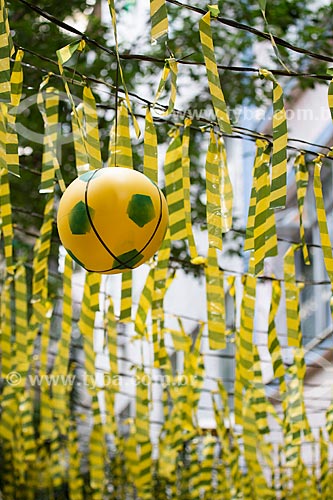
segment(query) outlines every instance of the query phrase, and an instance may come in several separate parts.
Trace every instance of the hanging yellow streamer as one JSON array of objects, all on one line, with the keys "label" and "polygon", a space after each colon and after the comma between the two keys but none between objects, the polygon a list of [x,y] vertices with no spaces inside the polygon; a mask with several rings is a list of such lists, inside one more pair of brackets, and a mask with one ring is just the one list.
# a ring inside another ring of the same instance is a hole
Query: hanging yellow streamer
[{"label": "hanging yellow streamer", "polygon": [[83,500],[83,479],[80,473],[80,467],[82,458],[79,447],[79,439],[75,421],[72,421],[68,437],[69,458],[68,479],[69,486],[70,498],[74,500]]},{"label": "hanging yellow streamer", "polygon": [[154,123],[150,108],[147,107],[145,120],[144,143],[143,173],[149,178],[156,184],[158,183],[158,149],[156,129]]},{"label": "hanging yellow streamer", "polygon": [[84,120],[83,105],[84,104],[80,103],[71,114],[71,118],[73,135],[73,139],[75,155],[76,167],[77,174],[78,176],[84,173],[89,170],[90,166],[89,164],[87,150],[84,136],[82,130]]},{"label": "hanging yellow streamer", "polygon": [[94,328],[95,312],[91,306],[92,295],[91,294],[91,282],[94,273],[86,273],[86,277],[84,287],[80,317],[78,324],[83,340],[83,345],[85,357],[85,375],[86,377],[88,390],[92,393],[95,386],[94,382],[95,380],[95,361],[94,342],[93,338],[94,334]]},{"label": "hanging yellow streamer", "polygon": [[123,273],[122,274],[121,298],[120,309],[120,322],[130,322],[132,318],[132,269]]},{"label": "hanging yellow streamer", "polygon": [[244,250],[254,249],[254,271],[256,275],[260,274],[263,270],[264,266],[264,258],[277,255],[277,241],[274,212],[270,207],[269,199],[270,195],[269,166],[269,145],[266,141],[256,140],[257,149],[253,173],[253,181],[246,234]]},{"label": "hanging yellow streamer", "polygon": [[300,237],[302,245],[302,249],[304,261],[306,265],[310,264],[309,254],[305,240],[305,237],[303,221],[303,215],[304,201],[308,184],[309,173],[305,163],[305,153],[300,153],[295,160],[294,164],[296,181],[297,197],[299,214],[300,226]]},{"label": "hanging yellow streamer", "polygon": [[321,182],[320,175],[322,163],[321,160],[321,156],[318,156],[314,163],[314,192],[316,204],[317,216],[320,235],[321,244],[324,260],[325,265],[327,273],[332,285],[333,285],[333,259],[332,246],[330,240],[328,229],[325,209]]},{"label": "hanging yellow streamer", "polygon": [[184,197],[184,187],[182,173],[182,145],[179,131],[178,129],[172,132],[172,139],[167,150],[164,164],[166,197],[169,211],[169,224],[171,240],[185,239],[187,237],[186,220]]},{"label": "hanging yellow streamer", "polygon": [[102,167],[101,148],[99,133],[97,111],[95,99],[90,87],[86,84],[83,90],[83,108],[85,119],[86,141],[86,146],[90,168],[93,169],[98,169]]},{"label": "hanging yellow streamer", "polygon": [[135,131],[137,138],[139,138],[140,134],[140,129],[136,119],[133,113],[132,108],[127,89],[120,60],[119,52],[118,39],[117,30],[116,13],[115,9],[114,0],[108,0],[111,16],[114,33],[116,52],[117,61],[120,77],[122,83],[126,101],[127,107],[131,115]]},{"label": "hanging yellow streamer", "polygon": [[12,215],[10,191],[10,185],[8,171],[5,161],[6,154],[5,143],[2,139],[5,139],[4,119],[0,112],[0,227],[4,240],[4,251],[6,262],[7,273],[13,273],[14,268],[13,263],[13,240],[14,234],[12,222]]},{"label": "hanging yellow streamer", "polygon": [[231,229],[232,225],[232,219],[233,197],[233,190],[229,175],[228,167],[227,162],[227,157],[223,137],[218,137],[218,147],[220,163],[221,173],[221,204],[222,226],[222,233],[226,233]]},{"label": "hanging yellow streamer", "polygon": [[150,424],[149,421],[149,396],[148,377],[145,372],[143,368],[137,368],[136,373],[136,413],[135,422],[136,438],[138,443],[143,443],[149,441]]},{"label": "hanging yellow streamer", "polygon": [[39,190],[40,193],[51,193],[54,191],[55,177],[57,177],[62,192],[64,192],[66,187],[62,177],[57,156],[58,154],[57,148],[58,132],[58,122],[59,94],[58,90],[52,87],[47,88],[44,95],[44,89],[47,85],[49,81],[49,76],[47,76],[40,86],[37,98],[38,106],[43,118],[45,130],[44,131],[44,147],[42,163],[42,171],[41,184]]},{"label": "hanging yellow streamer", "polygon": [[222,250],[222,225],[221,202],[221,170],[219,162],[218,147],[214,132],[211,128],[210,135],[210,140],[206,160],[205,171],[206,169],[206,192],[207,196],[206,209],[206,213],[208,233],[208,240],[209,246]]},{"label": "hanging yellow streamer", "polygon": [[32,297],[34,305],[34,309],[36,313],[38,312],[42,321],[45,319],[45,307],[44,305],[47,293],[48,271],[48,259],[51,247],[52,227],[54,216],[54,193],[47,194],[47,199],[44,210],[44,217],[42,226],[40,232],[40,236],[35,245],[34,250],[33,270]]},{"label": "hanging yellow streamer", "polygon": [[[57,351],[52,372],[56,380],[60,376],[67,376],[68,374],[70,350],[70,344],[72,329],[72,284],[73,262],[70,256],[66,254],[65,259],[63,277],[63,308],[61,328],[61,335],[58,344]],[[67,421],[65,417],[67,409],[68,400],[66,397],[66,383],[61,383],[58,379],[58,383],[54,384],[52,388],[52,404],[55,418],[58,420],[59,427],[63,435],[66,435],[66,427]]]},{"label": "hanging yellow streamer", "polygon": [[8,22],[8,14],[5,0],[0,0],[0,43],[1,47],[0,60],[0,101],[3,102],[9,103],[11,99],[10,92],[11,92],[10,83],[10,58],[13,54],[14,50],[10,32]]},{"label": "hanging yellow streamer", "polygon": [[136,315],[135,322],[135,330],[137,334],[141,337],[147,336],[147,328],[146,321],[148,313],[152,305],[152,297],[154,286],[154,268],[151,268],[149,272],[142,292],[140,297]]},{"label": "hanging yellow streamer", "polygon": [[[280,389],[281,387],[281,381],[284,380],[285,374],[285,369],[282,356],[281,346],[277,335],[276,328],[275,319],[277,311],[279,306],[281,295],[281,287],[280,282],[276,281],[272,281],[272,296],[269,314],[268,327],[268,347],[272,360],[273,371],[274,377],[280,379]],[[286,390],[285,382],[284,385],[284,389],[280,394],[282,398]]]},{"label": "hanging yellow streamer", "polygon": [[182,141],[182,168],[183,176],[184,198],[184,206],[186,222],[187,237],[191,259],[193,264],[193,260],[198,258],[198,255],[192,228],[191,210],[190,189],[190,158],[189,154],[190,134],[190,129],[192,121],[189,119],[185,119],[184,125],[184,129]]},{"label": "hanging yellow streamer", "polygon": [[253,339],[254,317],[256,294],[256,278],[250,273],[253,269],[253,256],[250,261],[250,265],[249,274],[245,277],[241,307],[240,330],[236,332],[236,349],[235,396],[235,417],[237,423],[242,424],[242,392],[244,387],[246,388],[249,381],[253,380]]},{"label": "hanging yellow streamer", "polygon": [[19,167],[18,144],[18,138],[16,130],[16,119],[21,98],[23,83],[23,78],[22,61],[24,54],[23,50],[18,49],[16,53],[13,67],[10,78],[11,96],[11,102],[7,105],[6,114],[6,118],[7,122],[6,126],[7,130],[6,145],[6,159],[9,172],[19,177],[20,176]]},{"label": "hanging yellow streamer", "polygon": [[165,65],[162,74],[161,78],[156,95],[154,99],[154,106],[155,106],[164,89],[169,76],[171,73],[171,85],[170,96],[167,110],[161,114],[163,116],[167,116],[173,113],[175,104],[177,92],[177,85],[178,65],[176,59],[173,57],[166,59]]},{"label": "hanging yellow streamer", "polygon": [[287,326],[288,336],[288,346],[301,347],[302,339],[299,310],[299,291],[295,279],[295,245],[292,245],[285,254],[284,259],[284,275],[285,285],[286,307]]},{"label": "hanging yellow streamer", "polygon": [[259,75],[273,82],[273,141],[272,164],[272,179],[270,205],[273,208],[284,208],[286,204],[287,186],[287,145],[288,141],[287,122],[283,98],[283,92],[281,87],[272,73],[265,69],[259,69]]},{"label": "hanging yellow streamer", "polygon": [[226,347],[225,336],[225,306],[224,289],[223,272],[219,270],[218,262],[215,248],[208,248],[208,263],[206,269],[206,290],[207,304],[208,326],[209,349],[223,349]]},{"label": "hanging yellow streamer", "polygon": [[151,42],[154,44],[159,40],[167,36],[168,30],[168,22],[166,5],[165,0],[150,0],[150,6],[151,28]]},{"label": "hanging yellow streamer", "polygon": [[124,101],[121,101],[118,107],[117,130],[115,124],[113,126],[111,130],[109,146],[109,167],[116,167],[116,166],[133,169],[133,158],[130,134],[128,110]]},{"label": "hanging yellow streamer", "polygon": [[209,87],[214,109],[220,129],[223,133],[231,134],[232,130],[225,100],[222,90],[214,52],[214,47],[211,29],[211,11],[208,11],[201,19],[199,23],[199,28],[201,44],[203,51],[208,80]]}]

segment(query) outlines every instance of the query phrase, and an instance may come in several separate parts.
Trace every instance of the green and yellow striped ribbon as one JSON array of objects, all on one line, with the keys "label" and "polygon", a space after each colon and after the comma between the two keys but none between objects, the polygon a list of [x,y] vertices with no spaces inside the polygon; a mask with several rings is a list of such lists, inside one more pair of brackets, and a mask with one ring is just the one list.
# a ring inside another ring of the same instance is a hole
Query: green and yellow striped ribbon
[{"label": "green and yellow striped ribbon", "polygon": [[151,41],[154,45],[158,40],[167,36],[168,32],[168,22],[166,5],[165,0],[150,0],[150,7],[151,29]]},{"label": "green and yellow striped ribbon", "polygon": [[269,166],[269,154],[270,146],[266,141],[258,140],[256,142],[257,148],[253,172],[253,182],[250,202],[248,214],[248,220],[245,239],[244,250],[254,249],[254,270],[256,275],[263,271],[264,258],[277,255],[277,241],[274,212],[270,207],[269,197],[270,193]]},{"label": "green and yellow striped ribbon", "polygon": [[203,458],[201,464],[200,470],[201,478],[201,488],[204,493],[205,497],[208,498],[214,493],[213,491],[214,459],[214,455],[216,443],[216,439],[211,435],[207,434],[203,439],[203,447],[202,452]]},{"label": "green and yellow striped ribbon", "polygon": [[[53,368],[52,373],[55,377],[68,374],[70,350],[70,344],[72,328],[72,285],[73,263],[72,258],[66,253],[64,265],[63,280],[63,307],[61,327],[61,335],[58,342],[58,346]],[[66,430],[67,421],[65,417],[67,409],[66,408],[66,404],[68,404],[68,399],[66,399],[66,385],[59,383],[55,383],[52,388],[52,405],[54,413],[54,416],[63,435],[66,435]]]},{"label": "green and yellow striped ribbon", "polygon": [[120,60],[119,53],[118,39],[117,28],[116,13],[115,9],[114,0],[108,0],[111,16],[114,33],[116,52],[117,61],[119,73],[125,95],[125,98],[128,110],[130,112],[134,127],[137,138],[139,138],[140,134],[140,129],[134,114],[133,113],[131,103],[129,97],[125,80]]},{"label": "green and yellow striped ribbon", "polygon": [[8,14],[5,0],[1,0],[0,3],[0,102],[10,103],[11,99],[10,74],[10,58],[13,54],[14,50],[9,27],[8,20]]},{"label": "green and yellow striped ribbon", "polygon": [[201,44],[206,68],[210,93],[212,98],[212,102],[219,126],[222,132],[229,134],[231,134],[232,130],[225,100],[221,86],[214,50],[211,28],[211,13],[209,10],[201,19],[199,23],[199,28]]},{"label": "green and yellow striped ribbon", "polygon": [[144,443],[149,441],[150,424],[149,419],[149,396],[148,377],[145,372],[143,368],[136,368],[136,408],[135,427],[136,439],[138,443]]},{"label": "green and yellow striped ribbon", "polygon": [[169,212],[169,224],[171,240],[185,239],[187,237],[186,220],[184,197],[184,187],[182,173],[182,146],[178,128],[172,132],[172,139],[167,150],[164,164],[166,196]]},{"label": "green and yellow striped ribbon", "polygon": [[118,375],[118,357],[117,353],[118,349],[117,344],[117,325],[114,313],[114,308],[113,301],[111,297],[109,297],[109,303],[107,313],[107,341],[109,357],[110,368],[110,372],[112,377]]},{"label": "green and yellow striped ribbon", "polygon": [[156,130],[150,108],[147,107],[145,119],[144,144],[143,173],[151,180],[157,185],[158,179],[158,147]]},{"label": "green and yellow striped ribbon", "polygon": [[280,282],[276,281],[272,281],[272,296],[269,314],[268,325],[268,349],[271,356],[272,361],[273,371],[274,377],[281,379],[285,377],[285,368],[283,362],[281,347],[277,334],[276,329],[275,319],[277,311],[279,306],[281,295],[281,287]]},{"label": "green and yellow striped ribbon", "polygon": [[8,275],[3,284],[1,292],[0,312],[1,316],[0,329],[1,334],[0,338],[1,358],[1,378],[6,379],[6,377],[11,370],[11,365],[15,366],[16,361],[15,348],[11,341],[12,331],[12,317],[11,296],[12,276]]},{"label": "green and yellow striped ribbon", "polygon": [[121,101],[118,107],[117,129],[115,123],[111,130],[109,146],[109,167],[116,167],[116,166],[133,169],[133,159],[130,135],[129,121],[128,110],[124,101]]},{"label": "green and yellow striped ribbon", "polygon": [[195,241],[192,228],[191,212],[190,189],[190,158],[189,154],[190,134],[190,129],[192,121],[191,119],[186,118],[184,124],[184,130],[182,140],[182,167],[183,177],[184,199],[184,205],[186,222],[187,238],[189,246],[189,250],[190,254],[192,260],[198,257]]},{"label": "green and yellow striped ribbon", "polygon": [[254,361],[253,342],[254,316],[256,296],[256,278],[250,273],[253,268],[253,257],[251,257],[249,273],[245,278],[241,307],[240,330],[236,332],[236,362],[235,385],[235,417],[237,423],[242,423],[242,389],[247,387],[248,382],[253,380],[253,359]]},{"label": "green and yellow striped ribbon", "polygon": [[228,167],[227,162],[227,157],[223,137],[218,137],[218,148],[220,161],[221,173],[221,203],[222,225],[222,233],[226,233],[231,229],[232,225],[232,219],[233,197],[233,190],[229,175]]},{"label": "green and yellow striped ribbon", "polygon": [[219,162],[218,146],[213,129],[210,130],[210,138],[205,167],[206,175],[206,192],[207,196],[206,209],[206,213],[208,233],[208,240],[209,246],[222,250],[222,225],[221,202],[221,170]]},{"label": "green and yellow striped ribbon", "polygon": [[24,265],[20,265],[16,270],[14,279],[15,295],[15,327],[16,357],[21,376],[26,377],[29,365],[29,361],[27,357],[27,342],[28,320],[28,296],[26,276],[26,271]]},{"label": "green and yellow striped ribbon", "polygon": [[189,466],[190,470],[190,488],[189,486],[190,494],[190,500],[197,500],[200,496],[200,485],[199,481],[200,477],[200,465],[197,448],[196,442],[195,440],[190,443],[189,453],[188,457],[190,464]]},{"label": "green and yellow striped ribbon", "polygon": [[292,245],[287,251],[284,256],[284,273],[285,287],[286,309],[287,326],[288,336],[288,345],[292,347],[301,347],[302,341],[302,337],[300,321],[299,306],[299,291],[295,279],[295,250],[298,246]]},{"label": "green and yellow striped ribbon", "polygon": [[137,443],[135,435],[135,428],[133,424],[131,424],[130,433],[129,437],[124,441],[124,449],[125,463],[127,471],[127,476],[129,480],[134,486],[138,473],[138,469],[139,457],[137,453]]},{"label": "green and yellow striped ribbon", "polygon": [[326,430],[330,440],[333,442],[333,399],[326,411],[325,418],[326,416]]},{"label": "green and yellow striped ribbon", "polygon": [[16,53],[10,79],[11,95],[11,101],[8,105],[7,113],[6,117],[7,121],[6,154],[6,159],[9,172],[19,177],[20,176],[19,167],[18,144],[18,138],[15,126],[16,121],[17,109],[20,103],[22,93],[23,81],[22,61],[24,54],[23,50],[19,49]]},{"label": "green and yellow striped ribbon", "polygon": [[37,450],[37,444],[35,438],[35,432],[33,420],[33,415],[34,409],[32,399],[30,393],[27,391],[21,391],[20,396],[19,402],[21,413],[21,421],[24,452],[25,462],[32,462],[36,460]]},{"label": "green and yellow striped ribbon", "polygon": [[255,415],[253,411],[253,405],[251,401],[251,390],[247,389],[244,396],[243,421],[243,433],[244,453],[244,457],[248,468],[248,472],[252,479],[254,492],[256,498],[272,498],[272,492],[267,483],[260,463],[259,462],[257,454],[258,444],[258,434],[256,430],[256,422]]},{"label": "green and yellow striped ribbon", "polygon": [[83,127],[84,117],[83,109],[83,105],[81,102],[75,109],[75,114],[72,110],[71,116],[73,139],[75,155],[76,171],[78,176],[89,170],[90,166],[89,164],[85,139],[83,135],[81,127]]},{"label": "green and yellow striped ribbon", "polygon": [[299,213],[300,227],[300,237],[302,245],[302,249],[304,261],[306,265],[310,265],[310,261],[307,246],[305,241],[305,237],[303,221],[303,217],[304,201],[308,184],[309,175],[308,170],[306,167],[305,158],[305,153],[300,153],[295,160],[294,165],[296,181],[296,185],[298,206]]},{"label": "green and yellow striped ribbon", "polygon": [[83,90],[83,108],[85,119],[85,128],[86,146],[90,168],[91,169],[98,169],[102,167],[101,148],[99,133],[98,120],[96,104],[95,98],[89,86],[86,84]]},{"label": "green and yellow striped ribbon", "polygon": [[146,442],[141,442],[139,446],[140,450],[139,455],[138,468],[138,472],[135,484],[138,492],[138,496],[144,500],[148,500],[152,498],[151,494],[152,484],[152,470],[153,466],[152,453],[152,444],[148,438]]},{"label": "green and yellow striped ribbon", "polygon": [[50,388],[46,381],[48,357],[48,351],[50,343],[51,325],[51,318],[47,317],[42,326],[40,350],[40,367],[39,374],[41,378],[40,409],[40,418],[39,431],[40,439],[43,441],[51,440],[54,436],[53,411],[51,401]]},{"label": "green and yellow striped ribbon", "polygon": [[90,290],[90,306],[93,311],[96,312],[100,310],[99,301],[100,290],[101,280],[101,274],[92,272],[89,272],[89,278],[88,278]]},{"label": "green and yellow striped ribbon", "polygon": [[169,267],[169,263],[171,251],[170,240],[170,231],[168,227],[165,238],[158,252],[157,257],[157,265],[155,269],[154,276],[154,281],[153,302],[152,306],[153,314],[153,319],[163,319],[163,302],[167,287],[167,282]]},{"label": "green and yellow striped ribbon", "polygon": [[86,43],[82,38],[81,40],[73,42],[60,49],[56,51],[58,62],[59,70],[62,77],[65,89],[72,108],[72,113],[74,114],[77,127],[77,131],[81,134],[82,143],[86,149],[86,143],[83,131],[83,124],[78,115],[74,100],[70,91],[68,83],[65,77],[64,69],[63,65],[67,63],[73,56],[77,51],[82,53],[85,49]]},{"label": "green and yellow striped ribbon", "polygon": [[[50,250],[54,216],[54,193],[47,194],[47,200],[45,205],[43,223],[40,230],[40,236],[35,245],[34,249],[33,272],[32,295],[34,306],[37,306],[40,301],[44,298],[47,291],[48,271],[48,261]],[[36,307],[34,307],[35,311]]]},{"label": "green and yellow striped ribbon", "polygon": [[41,183],[39,189],[39,193],[50,193],[54,191],[55,177],[57,176],[60,187],[63,193],[66,188],[64,181],[63,181],[57,156],[57,146],[59,119],[58,115],[59,101],[59,94],[58,90],[52,87],[48,87],[44,93],[44,89],[49,80],[49,76],[47,76],[40,86],[37,101],[40,112],[43,118],[45,130],[44,131],[44,148],[42,162],[42,170]]},{"label": "green and yellow striped ribbon", "polygon": [[207,304],[208,326],[209,349],[223,349],[226,347],[225,334],[225,309],[224,286],[223,273],[219,269],[217,257],[215,248],[209,247],[208,252],[208,263],[205,270],[206,276],[206,296]]},{"label": "green and yellow striped ribbon", "polygon": [[0,178],[0,227],[4,240],[4,250],[7,272],[11,274],[14,270],[13,259],[13,242],[14,234],[12,222],[12,214],[9,177],[7,167],[5,164],[5,159],[6,155],[5,144],[2,139],[5,132],[4,125],[4,119],[0,115],[0,159]]},{"label": "green and yellow striped ribbon", "polygon": [[256,165],[255,172],[255,179],[256,199],[254,223],[253,235],[254,247],[254,266],[256,275],[262,272],[264,267],[264,259],[267,257],[276,256],[278,252],[277,243],[277,239],[274,213],[269,204],[270,189],[269,168],[269,147],[268,143],[262,142],[262,154],[260,163]]},{"label": "green and yellow striped ribbon", "polygon": [[180,318],[178,316],[177,321],[178,322],[180,329],[178,330],[170,329],[166,329],[167,332],[171,334],[173,345],[175,351],[182,351],[187,352],[190,350],[191,344],[191,340],[189,336],[187,335],[182,322]]},{"label": "green and yellow striped ribbon", "polygon": [[164,69],[163,69],[161,78],[156,95],[154,99],[154,107],[157,102],[160,96],[165,88],[167,80],[171,73],[171,80],[170,85],[171,85],[169,101],[167,110],[161,114],[165,116],[171,115],[174,109],[177,93],[177,85],[178,65],[176,59],[173,57],[166,59]]},{"label": "green and yellow striped ribbon", "polygon": [[86,273],[80,316],[78,324],[83,340],[83,345],[85,357],[85,371],[88,383],[88,388],[92,393],[92,385],[88,382],[95,380],[95,363],[94,340],[94,328],[95,312],[91,307],[91,278],[93,273]]},{"label": "green and yellow striped ribbon", "polygon": [[105,462],[106,450],[104,438],[103,428],[101,423],[95,423],[90,436],[89,447],[89,462],[90,484],[92,491],[92,500],[97,500],[102,498],[105,490],[106,477],[105,476]]},{"label": "green and yellow striped ribbon", "polygon": [[140,297],[135,319],[134,327],[136,332],[138,336],[143,337],[147,336],[147,327],[146,323],[147,317],[149,311],[152,306],[152,298],[154,286],[154,275],[155,269],[151,268],[149,272],[143,289]]},{"label": "green and yellow striped ribbon", "polygon": [[252,184],[248,214],[247,222],[246,227],[246,232],[244,244],[244,251],[251,250],[254,248],[254,228],[257,198],[256,193],[256,178],[255,173],[260,164],[262,160],[262,141],[256,141],[256,153],[253,167],[252,172]]},{"label": "green and yellow striped ribbon", "polygon": [[83,500],[83,479],[80,471],[82,456],[79,447],[79,438],[75,421],[71,420],[69,432],[68,437],[69,465],[68,472],[68,484],[69,488],[70,498],[74,500]]},{"label": "green and yellow striped ribbon", "polygon": [[267,414],[267,410],[268,402],[266,398],[265,389],[262,378],[261,363],[257,345],[253,345],[253,361],[254,359],[253,367],[254,377],[253,375],[252,392],[251,403],[253,406],[253,410],[255,417],[257,429],[260,434],[269,434],[270,430],[268,425]]},{"label": "green and yellow striped ribbon", "polygon": [[321,167],[322,167],[321,156],[318,156],[314,162],[314,192],[316,204],[317,216],[320,235],[321,244],[324,260],[325,265],[328,276],[333,286],[333,259],[332,246],[330,240],[327,223],[323,194],[322,189],[322,185],[320,177]]},{"label": "green and yellow striped ribbon", "polygon": [[287,145],[288,141],[287,122],[283,98],[283,90],[271,72],[265,69],[259,69],[259,75],[273,82],[273,141],[272,164],[272,179],[270,201],[270,206],[273,208],[284,208],[286,204],[287,186]]},{"label": "green and yellow striped ribbon", "polygon": [[120,310],[120,318],[119,318],[121,322],[130,322],[132,318],[132,270],[123,272],[122,275],[121,295]]}]

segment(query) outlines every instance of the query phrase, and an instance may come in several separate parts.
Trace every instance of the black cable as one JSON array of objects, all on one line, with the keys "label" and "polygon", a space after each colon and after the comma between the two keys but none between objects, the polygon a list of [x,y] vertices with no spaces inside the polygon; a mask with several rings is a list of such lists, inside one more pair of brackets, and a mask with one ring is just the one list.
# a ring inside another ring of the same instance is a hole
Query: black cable
[{"label": "black cable", "polygon": [[[224,17],[216,16],[218,17],[212,17],[212,19],[220,23],[240,30],[249,32],[261,38],[271,41],[271,35],[252,27]],[[328,56],[316,53],[294,45],[279,37],[272,35],[276,45],[284,47],[295,52],[303,54],[322,61],[333,62],[333,57]],[[182,3],[177,0],[166,0],[167,2],[192,11],[197,13],[201,15],[205,15],[208,11],[186,4]]]}]

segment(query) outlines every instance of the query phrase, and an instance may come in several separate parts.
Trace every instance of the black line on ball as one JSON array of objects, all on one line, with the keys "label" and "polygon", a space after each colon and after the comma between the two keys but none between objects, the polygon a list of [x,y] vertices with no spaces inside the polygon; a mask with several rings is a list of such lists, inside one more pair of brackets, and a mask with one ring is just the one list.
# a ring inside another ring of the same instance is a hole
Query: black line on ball
[{"label": "black line on ball", "polygon": [[[85,205],[88,218],[91,226],[95,234],[100,242],[109,254],[122,266],[126,266],[127,262],[123,263],[116,255],[115,256],[105,243],[99,234],[92,220],[92,218],[89,210],[88,201],[88,190],[89,184],[92,179],[94,176],[98,171],[99,170],[95,170],[95,171],[88,180],[86,185],[85,192]],[[112,268],[109,270],[118,269],[119,269],[119,266],[114,267],[116,268]],[[133,267],[127,266],[128,269],[133,269]],[[107,272],[105,271],[98,271],[101,272]],[[128,261],[133,260],[133,258]],[[140,253],[142,252],[137,252]]]}]

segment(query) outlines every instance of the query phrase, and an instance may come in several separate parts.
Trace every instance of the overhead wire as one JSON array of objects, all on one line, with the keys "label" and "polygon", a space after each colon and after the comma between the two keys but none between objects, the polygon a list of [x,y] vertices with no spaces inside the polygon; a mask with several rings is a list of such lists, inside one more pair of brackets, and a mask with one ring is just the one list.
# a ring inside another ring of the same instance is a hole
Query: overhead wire
[{"label": "overhead wire", "polygon": [[[257,132],[247,128],[236,125],[232,127],[238,134],[227,134],[217,130],[217,134],[233,139],[241,139],[245,138],[253,142],[259,139],[263,139],[272,144],[273,138],[271,134]],[[84,75],[76,69],[74,74],[82,78],[82,82],[65,77],[66,81],[71,84],[82,86],[84,85],[83,81],[86,80],[92,83],[109,87],[115,94],[116,86],[108,82]],[[153,107],[164,112],[168,106],[158,103],[156,103],[133,92],[127,91],[130,96],[138,100],[146,106]],[[50,58],[17,44],[17,48],[54,65],[58,68],[58,63]],[[321,150],[326,148],[329,152],[331,147],[296,138],[288,138],[288,142],[295,142],[312,146]],[[302,152],[314,156],[318,156],[318,151],[314,151],[307,149],[293,146],[288,143],[288,149],[299,152]],[[217,127],[217,122],[205,118],[201,116],[196,118],[199,123],[203,123],[207,127]],[[187,117],[192,119],[192,114],[188,111],[179,110],[175,108],[173,112],[174,116],[183,118]],[[29,67],[33,68],[58,79],[63,79],[64,77],[56,73],[50,72],[44,69],[39,68],[30,64]],[[172,122],[168,119],[153,116],[154,121],[158,121],[161,123],[168,123],[176,126],[180,126],[176,122]],[[191,125],[191,129],[203,132],[206,130]],[[323,154],[323,158],[333,161],[333,157],[327,154]],[[97,107],[102,107],[108,109],[115,109],[106,104],[102,104]],[[63,67],[68,71],[74,73],[73,68]],[[119,86],[118,92],[125,94],[125,91]],[[135,116],[141,116],[136,113]]]},{"label": "overhead wire", "polygon": [[[23,4],[38,14],[59,27],[67,31],[80,37],[88,43],[116,57],[116,52],[97,41],[81,31],[65,22],[60,20],[51,14],[26,0],[12,0]],[[261,38],[271,41],[271,35],[252,27],[224,17],[217,16],[212,18],[216,21],[229,26],[243,31],[247,31]],[[303,54],[322,61],[333,62],[333,57],[313,52],[292,44],[281,38],[272,35],[276,44],[284,47],[296,52]],[[139,54],[128,54],[120,53],[119,56],[121,59],[134,60],[142,60],[147,62],[164,63],[166,60]],[[166,0],[167,2],[195,12],[201,15],[205,15],[208,11],[182,3],[176,0]],[[282,75],[286,76],[296,76],[294,73],[285,71]],[[183,64],[190,64],[191,61],[179,59],[179,62]],[[319,75],[320,78],[331,79],[326,75]],[[298,76],[310,76],[307,73]],[[251,67],[250,71],[257,71]],[[197,61],[192,64],[198,65]],[[227,69],[226,66],[220,69]],[[281,75],[281,70],[277,70]]]},{"label": "overhead wire", "polygon": [[[271,36],[276,44],[276,45],[284,47],[292,51],[302,54],[307,55],[313,58],[323,61],[329,62],[333,62],[333,57],[326,55],[321,54],[302,48],[290,43],[283,39],[274,35],[271,35],[251,26],[238,22],[234,20],[219,16],[211,18],[215,21],[228,26],[242,31],[246,31],[266,40],[271,41]],[[183,3],[177,0],[166,0],[167,3],[173,4],[199,14],[203,16],[208,12],[203,9]],[[24,1],[26,0],[19,0]]]}]

